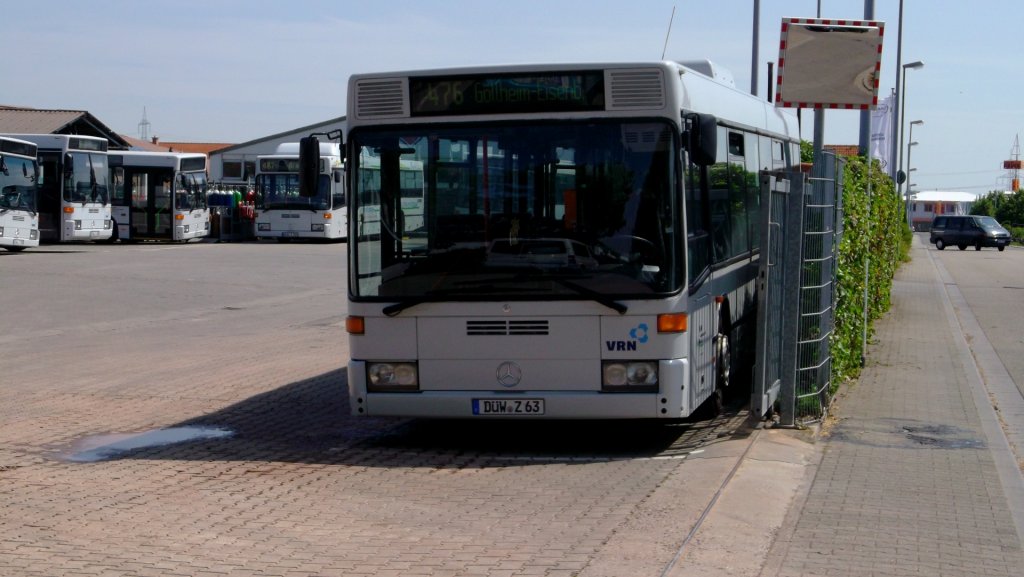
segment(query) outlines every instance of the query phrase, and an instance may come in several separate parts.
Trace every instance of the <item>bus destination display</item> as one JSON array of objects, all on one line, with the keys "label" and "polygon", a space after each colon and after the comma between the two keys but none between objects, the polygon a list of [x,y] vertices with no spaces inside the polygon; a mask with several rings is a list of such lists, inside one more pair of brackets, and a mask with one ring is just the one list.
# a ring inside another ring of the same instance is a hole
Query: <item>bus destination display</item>
[{"label": "bus destination display", "polygon": [[588,71],[571,73],[536,73],[522,76],[518,75],[478,77],[471,76],[449,77],[409,78],[411,109],[412,116],[493,114],[536,112],[566,112],[604,110],[605,105],[603,71]]},{"label": "bus destination display", "polygon": [[259,160],[260,168],[260,172],[265,173],[299,173],[299,158],[265,158]]}]

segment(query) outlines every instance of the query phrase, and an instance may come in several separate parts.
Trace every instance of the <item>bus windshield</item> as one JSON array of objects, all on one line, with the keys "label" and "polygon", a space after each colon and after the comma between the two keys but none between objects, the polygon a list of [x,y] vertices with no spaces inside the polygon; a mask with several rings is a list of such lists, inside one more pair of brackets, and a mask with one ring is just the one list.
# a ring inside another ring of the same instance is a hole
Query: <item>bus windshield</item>
[{"label": "bus windshield", "polygon": [[299,177],[297,173],[266,173],[257,175],[257,208],[268,210],[330,210],[332,198],[331,189],[331,176],[322,174],[318,178],[318,192],[317,196],[309,198],[301,196],[299,192]]},{"label": "bus windshield", "polygon": [[[376,300],[410,299],[428,301],[482,299],[660,298],[683,288],[685,266],[676,162],[679,138],[671,123],[663,121],[590,121],[495,125],[425,126],[354,130],[350,137],[353,148],[350,211],[357,219],[353,244],[352,298]],[[373,220],[377,225],[360,228],[359,220]]]},{"label": "bus windshield", "polygon": [[178,209],[188,210],[203,209],[207,207],[207,181],[205,172],[184,172],[180,174],[178,187],[175,193],[176,198],[175,202]]},{"label": "bus windshield", "polygon": [[65,168],[65,174],[64,201],[71,202],[109,204],[107,158],[105,154],[101,154],[82,152],[70,152],[71,164]]},{"label": "bus windshield", "polygon": [[34,164],[31,160],[15,157],[1,156],[3,169],[0,173],[0,212],[5,212],[9,210],[20,210],[34,212],[36,208],[37,187],[36,180],[36,169]]}]

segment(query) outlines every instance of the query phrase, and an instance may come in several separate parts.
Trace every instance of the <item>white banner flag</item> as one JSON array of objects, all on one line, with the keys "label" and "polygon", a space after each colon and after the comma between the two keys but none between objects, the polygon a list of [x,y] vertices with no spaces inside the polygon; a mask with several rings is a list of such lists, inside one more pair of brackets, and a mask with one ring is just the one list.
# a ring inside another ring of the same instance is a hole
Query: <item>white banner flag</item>
[{"label": "white banner flag", "polygon": [[890,166],[892,155],[892,133],[894,110],[892,95],[880,102],[872,112],[871,117],[870,140],[870,153],[869,157],[873,160],[878,160],[882,169],[895,179],[895,166]]}]

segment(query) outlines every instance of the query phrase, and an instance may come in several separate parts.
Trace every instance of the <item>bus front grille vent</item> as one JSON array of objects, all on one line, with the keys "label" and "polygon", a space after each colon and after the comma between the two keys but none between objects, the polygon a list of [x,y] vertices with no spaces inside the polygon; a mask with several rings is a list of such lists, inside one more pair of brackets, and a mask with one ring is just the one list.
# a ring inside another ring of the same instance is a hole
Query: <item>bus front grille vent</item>
[{"label": "bus front grille vent", "polygon": [[486,320],[482,321],[467,321],[466,326],[467,336],[547,336],[549,332],[548,321],[544,320]]},{"label": "bus front grille vent", "polygon": [[636,109],[660,109],[665,107],[665,88],[662,72],[658,69],[643,69],[641,70],[612,70],[608,72],[608,81],[611,96],[608,110]]},{"label": "bus front grille vent", "polygon": [[389,118],[408,117],[410,113],[409,101],[406,97],[407,92],[405,88],[406,80],[401,78],[394,79],[369,79],[358,82],[356,88],[356,117],[361,118]]}]

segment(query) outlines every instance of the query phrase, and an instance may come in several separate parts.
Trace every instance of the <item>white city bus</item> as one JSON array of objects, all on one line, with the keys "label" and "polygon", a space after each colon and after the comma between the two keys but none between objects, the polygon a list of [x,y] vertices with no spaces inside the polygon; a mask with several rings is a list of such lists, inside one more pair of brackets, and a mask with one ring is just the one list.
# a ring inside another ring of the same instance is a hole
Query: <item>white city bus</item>
[{"label": "white city bus", "polygon": [[[425,195],[423,163],[419,161],[400,159],[399,164],[401,222],[397,223],[405,236],[420,234],[424,231],[424,211]],[[360,162],[359,182],[356,186],[363,196],[358,203],[359,208],[355,215],[353,224],[354,234],[363,237],[380,235],[379,195],[381,174],[380,169],[380,157],[369,155],[365,150]]]},{"label": "white city bus", "polygon": [[37,146],[30,142],[12,138],[0,137],[0,247],[10,251],[21,251],[28,247],[39,246],[39,237],[37,203],[38,185],[40,174],[37,158]]},{"label": "white city bus", "polygon": [[[722,389],[753,361],[760,216],[759,170],[796,168],[800,158],[796,117],[678,62],[483,67],[354,75],[349,82],[345,141],[351,211],[374,210],[380,214],[380,235],[349,239],[349,393],[352,414],[479,418],[677,418],[720,405]],[[422,162],[425,183],[424,234],[410,238],[402,230],[401,162]],[[380,178],[363,179],[366,170],[380,170]],[[373,156],[378,166],[360,164]]]},{"label": "white city bus", "polygon": [[118,151],[110,154],[113,214],[115,229],[112,239],[126,241],[149,240],[165,240],[183,242],[208,236],[210,232],[210,211],[207,198],[207,158],[205,154],[197,153]]},{"label": "white city bus", "polygon": [[274,155],[259,156],[257,160],[256,183],[256,202],[255,235],[259,238],[275,238],[281,241],[289,239],[322,239],[339,241],[345,239],[347,234],[347,215],[340,148],[337,144],[321,143],[316,196],[304,197],[299,195],[299,143],[284,143],[279,145]]},{"label": "white city bus", "polygon": [[5,134],[10,137],[32,142],[37,146],[42,175],[37,202],[40,240],[48,241],[69,242],[106,240],[112,236],[111,208],[108,185],[107,140],[99,137],[57,134]]}]

